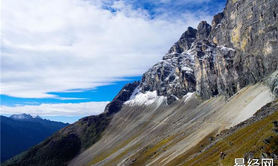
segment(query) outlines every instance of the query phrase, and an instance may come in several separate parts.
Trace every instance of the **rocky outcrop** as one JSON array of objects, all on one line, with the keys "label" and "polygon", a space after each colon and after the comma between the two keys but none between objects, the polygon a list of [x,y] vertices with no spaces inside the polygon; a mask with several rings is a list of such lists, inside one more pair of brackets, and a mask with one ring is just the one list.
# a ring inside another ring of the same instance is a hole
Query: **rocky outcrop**
[{"label": "rocky outcrop", "polygon": [[238,75],[234,70],[230,70],[231,66],[233,66],[235,54],[235,49],[229,48],[223,46],[219,46],[207,40],[202,40],[204,41],[198,42],[194,45],[195,53],[195,63],[194,67],[196,82],[196,92],[205,99],[207,99],[213,96],[220,94],[228,96],[234,95],[233,94],[240,89],[236,85],[235,87]]},{"label": "rocky outcrop", "polygon": [[187,31],[184,32],[178,41],[179,42],[177,42],[172,46],[168,52],[168,54],[175,53],[181,53],[189,49],[190,49],[192,43],[195,41],[196,37],[197,30],[191,27],[188,27]]},{"label": "rocky outcrop", "polygon": [[272,0],[257,1],[251,0],[229,0],[226,5],[224,11],[214,16],[211,27],[207,22],[203,21],[198,25],[197,30],[190,27],[181,37],[178,42],[173,45],[169,51],[163,58],[163,59],[144,74],[140,86],[142,92],[156,90],[159,95],[167,96],[168,104],[170,104],[174,101],[179,99],[188,92],[195,91],[203,98],[206,99],[219,94],[229,97],[248,84],[252,84],[261,80],[278,69],[278,1]]},{"label": "rocky outcrop", "polygon": [[196,81],[195,83],[194,68],[194,58],[191,54],[189,49],[193,42],[196,38],[196,34],[197,30],[189,27],[187,31],[183,34],[178,42],[174,44],[169,51],[163,58],[160,62],[156,64],[145,73],[143,75],[140,85],[140,91],[144,93],[144,92],[149,91],[157,91],[158,95],[167,97],[167,103],[170,104],[176,100],[182,97],[188,93],[195,91]]},{"label": "rocky outcrop", "polygon": [[[229,0],[223,13],[216,15],[213,20],[213,27],[208,40],[213,43],[219,46],[225,46],[234,49],[233,53],[229,53],[228,57],[223,53],[218,54],[215,64],[222,64],[217,66],[213,69],[217,72],[217,77],[222,78],[217,80],[217,85],[219,93],[229,96],[233,94],[241,88],[251,83],[257,82],[277,69],[278,63],[278,19],[276,15],[278,11],[278,2],[274,0],[259,1],[247,0]],[[222,63],[225,61],[226,59],[226,63]]]},{"label": "rocky outcrop", "polygon": [[227,70],[233,71],[237,75],[230,75],[231,79],[229,80],[234,82],[233,89],[239,89],[251,83],[255,83],[276,70],[277,70],[278,60],[278,29],[278,20],[276,14],[278,10],[278,2],[274,0],[259,1],[247,0],[244,1],[240,0],[229,0],[224,11],[224,15],[220,22],[212,31],[209,40],[219,45],[225,45],[228,47],[235,49],[235,56],[232,58],[233,62],[231,66],[227,66]]},{"label": "rocky outcrop", "polygon": [[215,27],[218,26],[220,22],[221,22],[224,17],[224,13],[222,12],[221,12],[217,14],[213,17],[212,24],[212,29],[213,29],[217,28]]},{"label": "rocky outcrop", "polygon": [[266,81],[267,84],[270,88],[273,94],[277,97],[278,97],[278,71],[275,72],[269,76],[269,77]]},{"label": "rocky outcrop", "polygon": [[121,108],[124,102],[128,100],[131,96],[136,87],[140,84],[139,83],[138,81],[134,81],[136,82],[126,84],[112,101],[106,106],[104,111],[107,115],[111,115],[119,111]]},{"label": "rocky outcrop", "polygon": [[197,30],[196,41],[205,40],[207,40],[209,35],[211,31],[211,25],[210,25],[205,21],[201,21],[203,22],[200,22],[197,28]]}]

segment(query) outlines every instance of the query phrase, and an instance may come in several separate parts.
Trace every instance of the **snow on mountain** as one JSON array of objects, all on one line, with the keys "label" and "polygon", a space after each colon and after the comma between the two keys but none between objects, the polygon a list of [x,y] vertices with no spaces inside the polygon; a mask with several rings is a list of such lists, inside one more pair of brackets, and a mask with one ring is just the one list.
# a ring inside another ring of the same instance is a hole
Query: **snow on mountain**
[{"label": "snow on mountain", "polygon": [[14,114],[10,116],[10,118],[20,120],[33,119],[33,118],[30,114],[26,114],[24,113],[22,114]]},{"label": "snow on mountain", "polygon": [[125,104],[134,106],[135,105],[150,105],[154,103],[157,103],[159,106],[166,98],[163,96],[159,96],[157,95],[157,91],[148,91],[144,93],[140,92],[136,93],[135,95],[131,96],[130,100],[126,101]]}]

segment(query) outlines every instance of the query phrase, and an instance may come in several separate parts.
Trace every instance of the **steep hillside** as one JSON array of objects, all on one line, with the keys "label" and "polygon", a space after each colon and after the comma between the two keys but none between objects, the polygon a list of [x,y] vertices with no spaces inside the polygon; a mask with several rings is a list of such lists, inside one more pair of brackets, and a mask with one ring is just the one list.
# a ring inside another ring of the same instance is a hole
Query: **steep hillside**
[{"label": "steep hillside", "polygon": [[278,122],[278,100],[268,104],[262,108],[250,119],[222,133],[210,146],[190,160],[186,160],[186,158],[183,158],[185,160],[179,160],[180,163],[176,162],[174,165],[180,164],[181,165],[234,165],[234,159],[240,157],[245,159],[247,162],[249,158],[253,159],[270,158],[274,158],[275,165],[278,164],[277,155],[278,157],[278,130],[277,126]]},{"label": "steep hillside", "polygon": [[53,133],[70,124],[60,122],[56,122],[43,119],[39,117],[34,118],[30,115],[26,114],[17,114],[10,117],[0,116],[0,122],[1,130],[0,128],[1,138],[1,162],[2,162],[20,153],[37,144],[53,134]]},{"label": "steep hillside", "polygon": [[252,117],[255,112],[268,103],[276,100],[278,93],[278,0],[228,0],[224,11],[214,16],[211,26],[203,20],[196,29],[190,27],[170,49],[167,54],[144,74],[141,81],[126,85],[123,89],[107,107],[102,115],[87,117],[60,131],[47,140],[30,150],[4,164],[9,165],[68,165],[76,166],[83,165],[174,165],[181,160],[185,161],[189,160],[214,140],[214,137],[222,131],[234,126]]},{"label": "steep hillside", "polygon": [[159,98],[155,103],[148,104],[136,105],[133,103],[127,103],[123,106],[122,110],[115,115],[106,129],[102,138],[98,142],[75,158],[69,165],[75,166],[84,165],[115,165],[115,163],[122,165],[165,165],[172,162],[181,155],[185,153],[189,153],[191,149],[207,138],[212,137],[221,131],[229,128],[249,118],[259,109],[266,104],[272,101],[274,98],[269,88],[261,84],[245,87],[234,96],[227,101],[224,96],[215,97],[204,101],[194,93],[190,97],[189,95],[170,105],[166,105],[166,98],[161,102]]}]

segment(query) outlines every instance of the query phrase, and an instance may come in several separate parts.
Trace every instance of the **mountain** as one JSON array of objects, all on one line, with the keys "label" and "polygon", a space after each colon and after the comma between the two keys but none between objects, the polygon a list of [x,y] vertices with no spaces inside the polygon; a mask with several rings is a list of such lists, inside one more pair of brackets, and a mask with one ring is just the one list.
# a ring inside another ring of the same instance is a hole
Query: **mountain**
[{"label": "mountain", "polygon": [[25,152],[7,161],[2,165],[55,165],[59,166],[66,165],[66,163],[79,153],[85,150],[95,143],[100,139],[103,132],[109,124],[114,114],[118,112],[122,107],[125,101],[129,100],[130,97],[137,86],[138,86],[139,82],[136,82],[125,85],[115,98],[106,106],[104,113],[83,118],[73,124],[71,124],[57,132],[50,137],[49,137],[44,141]]},{"label": "mountain", "polygon": [[38,116],[34,117],[28,114],[16,114],[9,117],[1,116],[0,117],[1,129],[0,134],[1,132],[1,160],[2,162],[20,153],[37,144],[42,141],[55,132],[68,125],[64,123],[60,122],[56,122],[43,119]]},{"label": "mountain", "polygon": [[15,120],[41,120],[43,119],[39,116],[36,116],[34,117],[28,114],[22,113],[24,114],[14,114],[9,117]]},{"label": "mountain", "polygon": [[8,161],[3,165],[68,165],[72,166],[95,165],[198,165],[234,165],[234,157],[240,157],[273,158],[278,157],[276,128],[270,125],[276,124],[277,117],[278,77],[278,0],[228,0],[224,11],[214,16],[211,25],[203,20],[196,29],[190,27],[183,33],[178,41],[173,45],[162,59],[147,71],[139,82],[127,84],[106,108],[103,114],[87,117],[61,130],[43,142],[22,154]]},{"label": "mountain", "polygon": [[[9,117],[13,119],[16,120],[33,120],[33,117],[31,115],[23,113],[24,114],[14,114]],[[40,118],[39,115],[38,118]]]}]

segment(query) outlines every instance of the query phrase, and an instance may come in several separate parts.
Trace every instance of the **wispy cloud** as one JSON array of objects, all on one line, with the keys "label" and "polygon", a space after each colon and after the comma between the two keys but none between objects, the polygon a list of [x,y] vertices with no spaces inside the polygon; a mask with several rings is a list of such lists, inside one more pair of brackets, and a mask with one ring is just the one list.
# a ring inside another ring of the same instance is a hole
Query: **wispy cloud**
[{"label": "wispy cloud", "polygon": [[170,19],[166,17],[157,17],[153,18],[149,17],[149,12],[144,9],[134,8],[131,5],[121,1],[112,2],[111,6],[115,11],[108,10],[103,8],[103,3],[105,0],[92,1],[74,0],[31,0],[27,1],[9,0],[2,0],[2,29],[1,33],[2,43],[1,64],[1,94],[18,97],[32,98],[57,97],[47,92],[60,92],[72,89],[83,89],[92,88],[112,82],[123,77],[138,75],[142,74],[149,67],[162,57],[169,47],[176,41],[187,26],[196,26],[200,20],[210,20],[210,15],[204,12],[186,12],[176,19]]},{"label": "wispy cloud", "polygon": [[108,103],[109,102],[87,102],[83,103],[77,103],[57,104],[51,104],[31,105],[21,105],[13,107],[5,106],[1,106],[1,114],[9,114],[7,115],[13,114],[17,114],[26,113],[30,114],[34,116],[38,115],[41,116],[82,116],[95,115],[99,114],[103,112],[105,107]]}]

